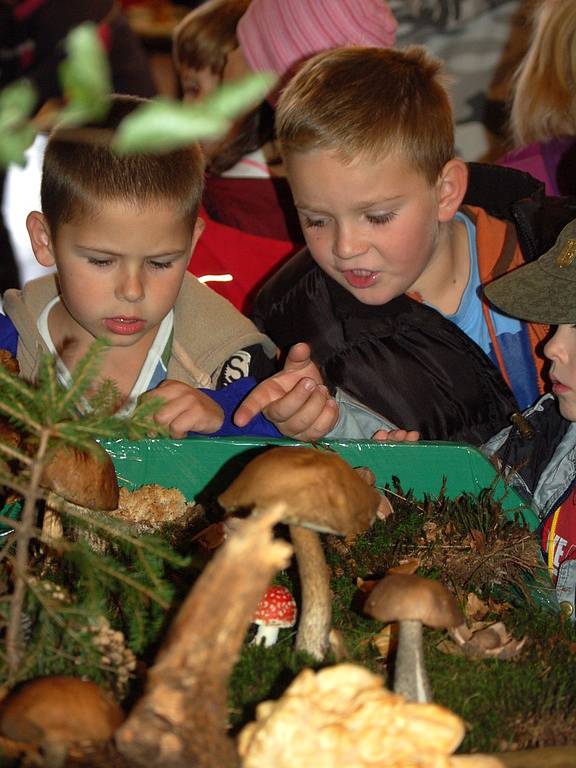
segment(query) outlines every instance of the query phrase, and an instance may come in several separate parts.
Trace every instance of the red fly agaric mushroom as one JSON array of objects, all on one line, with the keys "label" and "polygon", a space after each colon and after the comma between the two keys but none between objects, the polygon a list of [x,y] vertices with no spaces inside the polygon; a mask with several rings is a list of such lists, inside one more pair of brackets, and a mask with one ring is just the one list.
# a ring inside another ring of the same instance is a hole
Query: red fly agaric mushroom
[{"label": "red fly agaric mushroom", "polygon": [[11,692],[2,702],[0,712],[0,734],[12,740],[34,745],[43,752],[46,766],[57,768],[64,763],[69,747],[74,744],[94,744],[108,741],[123,721],[124,715],[118,704],[108,697],[102,689],[94,683],[76,678],[63,676],[56,676],[36,679]]},{"label": "red fly agaric mushroom", "polygon": [[261,644],[268,647],[276,643],[280,629],[293,627],[296,623],[297,609],[296,602],[288,589],[280,585],[273,585],[267,589],[258,606],[252,621],[258,625],[258,629],[252,641],[253,644]]},{"label": "red fly agaric mushroom", "polygon": [[423,625],[433,628],[440,628],[444,629],[457,626],[465,621],[454,596],[440,582],[415,575],[394,573],[386,576],[370,591],[364,607],[365,612],[374,618],[385,623],[399,622],[398,645],[396,657],[394,677],[394,691],[403,695],[410,700],[423,703],[431,701],[431,691],[424,661],[422,630]]},{"label": "red fly agaric mushroom", "polygon": [[338,454],[307,447],[277,447],[261,453],[246,466],[218,500],[223,508],[230,513],[242,508],[253,508],[256,514],[279,504],[286,508],[281,521],[290,525],[290,534],[298,565],[302,596],[301,616],[298,627],[296,645],[297,650],[306,652],[319,660],[323,659],[328,647],[331,618],[330,576],[317,532],[326,532],[343,536],[354,536],[368,529],[374,520],[381,503],[381,494],[371,486]]}]

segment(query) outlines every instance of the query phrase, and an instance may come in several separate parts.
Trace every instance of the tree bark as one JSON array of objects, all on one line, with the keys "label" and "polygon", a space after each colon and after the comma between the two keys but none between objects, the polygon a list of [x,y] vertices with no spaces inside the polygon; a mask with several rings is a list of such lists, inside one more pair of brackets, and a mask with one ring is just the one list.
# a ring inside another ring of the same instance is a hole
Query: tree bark
[{"label": "tree bark", "polygon": [[293,549],[285,542],[272,540],[272,528],[280,518],[283,507],[249,520],[235,532],[207,566],[183,604],[149,673],[146,691],[116,734],[118,750],[132,763],[152,768],[231,768],[240,765],[235,743],[228,737],[228,678],[239,654],[248,627],[262,595],[276,571],[288,564]]}]

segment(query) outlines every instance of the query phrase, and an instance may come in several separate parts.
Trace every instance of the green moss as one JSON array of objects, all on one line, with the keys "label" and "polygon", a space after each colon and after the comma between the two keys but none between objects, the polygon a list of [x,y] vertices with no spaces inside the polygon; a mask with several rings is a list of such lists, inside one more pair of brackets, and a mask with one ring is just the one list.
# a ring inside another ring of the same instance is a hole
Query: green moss
[{"label": "green moss", "polygon": [[[528,635],[528,642],[516,660],[475,660],[441,652],[437,646],[447,637],[443,632],[424,630],[426,661],[435,701],[449,708],[464,719],[467,730],[460,752],[493,752],[515,747],[546,746],[573,742],[576,713],[576,628],[546,608],[547,599],[528,600],[518,580],[524,571],[510,572],[510,582],[477,585],[472,577],[466,585],[455,583],[461,597],[473,590],[484,598],[496,600],[505,613],[491,618],[504,621],[508,630],[517,638]],[[424,564],[418,571],[423,575],[451,582],[450,561],[445,565],[434,548],[446,544],[445,524],[451,522],[450,540],[462,539],[472,529],[483,531],[487,541],[500,539],[510,534],[513,545],[517,536],[507,523],[498,523],[498,509],[485,509],[491,503],[488,496],[479,511],[468,498],[452,503],[444,499],[440,505],[416,504],[411,500],[396,504],[396,513],[386,522],[377,522],[371,530],[350,546],[334,537],[323,537],[326,555],[332,573],[333,625],[342,633],[349,655],[349,661],[359,663],[382,675],[390,686],[393,669],[393,657],[387,666],[379,657],[370,640],[382,627],[362,614],[362,605],[365,594],[357,587],[357,577],[366,580],[380,578],[391,565],[418,552]],[[322,666],[294,652],[294,631],[282,630],[278,644],[269,649],[246,645],[234,671],[230,686],[231,722],[235,731],[254,718],[257,702],[280,697],[301,668]],[[443,531],[438,543],[422,544],[423,525],[433,519]],[[278,575],[277,580],[292,590],[298,599],[298,577],[294,567]],[[534,723],[549,724],[536,734]],[[544,584],[544,590],[552,592],[549,582]],[[510,559],[515,557],[514,546],[510,549]],[[323,663],[332,664],[336,660],[329,658]],[[509,606],[501,606],[505,598]]]}]

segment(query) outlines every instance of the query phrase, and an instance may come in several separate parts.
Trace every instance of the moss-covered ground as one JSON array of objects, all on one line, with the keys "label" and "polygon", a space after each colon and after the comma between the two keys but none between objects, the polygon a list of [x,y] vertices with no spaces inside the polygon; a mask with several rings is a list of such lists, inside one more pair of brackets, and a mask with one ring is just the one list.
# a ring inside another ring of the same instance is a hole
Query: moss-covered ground
[{"label": "moss-covered ground", "polygon": [[[576,629],[552,605],[553,590],[544,572],[537,585],[531,576],[536,566],[537,538],[522,528],[504,521],[488,493],[482,500],[463,498],[454,502],[445,499],[431,503],[406,499],[395,502],[395,515],[352,543],[324,536],[325,550],[332,575],[333,623],[344,638],[348,661],[358,662],[383,676],[391,688],[394,656],[384,659],[371,641],[382,627],[361,612],[365,593],[358,585],[383,576],[388,568],[407,558],[419,558],[419,574],[441,579],[455,591],[462,602],[473,591],[493,609],[485,618],[503,621],[514,637],[529,637],[518,657],[511,660],[475,659],[441,652],[447,636],[445,632],[425,630],[426,661],[435,701],[446,706],[463,718],[468,729],[460,752],[494,752],[531,747],[576,744]],[[230,688],[231,722],[235,730],[253,718],[257,703],[279,697],[302,667],[320,665],[294,652],[294,630],[282,630],[277,644],[269,649],[246,643],[232,677]],[[295,567],[280,574],[276,580],[292,589],[298,599],[298,577]],[[332,655],[324,663],[335,663]]]}]

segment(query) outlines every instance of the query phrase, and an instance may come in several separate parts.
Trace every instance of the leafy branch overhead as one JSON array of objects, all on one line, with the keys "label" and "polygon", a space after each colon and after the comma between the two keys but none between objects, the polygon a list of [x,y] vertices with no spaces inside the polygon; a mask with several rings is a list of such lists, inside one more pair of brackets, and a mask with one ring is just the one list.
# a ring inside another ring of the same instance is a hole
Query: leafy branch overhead
[{"label": "leafy branch overhead", "polygon": [[[37,133],[50,130],[54,125],[61,123],[72,126],[80,126],[89,122],[98,122],[106,117],[112,85],[109,63],[94,23],[85,22],[70,32],[66,39],[66,58],[59,67],[59,79],[65,103],[62,107],[52,105],[35,115],[37,97],[33,85],[25,80],[16,81],[0,92],[0,167],[13,163],[25,165],[25,150],[32,144]],[[235,117],[250,109],[265,97],[275,82],[274,76],[259,72],[231,85],[223,86],[214,94],[200,104],[192,105],[161,97],[147,103],[130,115],[120,129],[116,146],[117,151],[122,153],[167,151],[197,140],[218,138],[226,133]]]}]

